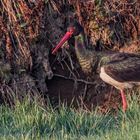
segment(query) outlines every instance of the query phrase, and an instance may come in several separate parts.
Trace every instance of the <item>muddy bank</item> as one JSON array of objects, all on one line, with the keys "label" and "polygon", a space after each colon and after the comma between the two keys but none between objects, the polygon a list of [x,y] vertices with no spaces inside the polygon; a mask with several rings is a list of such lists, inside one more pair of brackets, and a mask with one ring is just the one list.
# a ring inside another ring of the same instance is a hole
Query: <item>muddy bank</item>
[{"label": "muddy bank", "polygon": [[[73,18],[79,21],[84,28],[87,37],[86,41],[89,49],[92,49],[97,51],[112,50],[128,52],[133,52],[140,53],[140,6],[139,2],[121,1],[122,2],[108,0],[104,1],[77,1],[73,0],[63,1],[57,1],[55,0],[46,2],[41,0],[35,2],[30,0],[26,1],[6,2],[7,1],[0,2],[0,5],[4,11],[0,11],[0,64],[2,63],[0,75],[1,93],[1,102],[9,97],[6,97],[11,91],[20,97],[31,93],[32,95],[37,94],[45,96],[49,96],[53,104],[59,103],[59,99],[70,104],[73,99],[76,106],[77,99],[88,107],[100,105],[103,110],[107,108],[118,108],[120,101],[120,96],[115,89],[113,89],[101,81],[98,75],[92,74],[94,75],[85,76],[80,67],[76,58],[74,48],[72,47],[68,49],[63,48],[56,55],[52,55],[51,51],[55,46],[64,34],[69,23]],[[5,72],[4,68],[7,64],[9,67]],[[9,87],[11,89],[5,90],[5,86]],[[7,99],[12,101],[12,98]]]}]

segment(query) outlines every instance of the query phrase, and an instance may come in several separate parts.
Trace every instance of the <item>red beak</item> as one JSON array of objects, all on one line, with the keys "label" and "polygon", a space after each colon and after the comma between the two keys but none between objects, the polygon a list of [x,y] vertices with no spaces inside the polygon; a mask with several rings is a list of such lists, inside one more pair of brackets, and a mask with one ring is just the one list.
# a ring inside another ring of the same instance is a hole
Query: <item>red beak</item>
[{"label": "red beak", "polygon": [[69,39],[70,39],[73,33],[71,30],[71,32],[69,31],[67,32],[66,33],[56,47],[53,49],[52,54],[56,54],[54,53],[58,51],[57,50],[61,47],[62,47],[63,44]]}]

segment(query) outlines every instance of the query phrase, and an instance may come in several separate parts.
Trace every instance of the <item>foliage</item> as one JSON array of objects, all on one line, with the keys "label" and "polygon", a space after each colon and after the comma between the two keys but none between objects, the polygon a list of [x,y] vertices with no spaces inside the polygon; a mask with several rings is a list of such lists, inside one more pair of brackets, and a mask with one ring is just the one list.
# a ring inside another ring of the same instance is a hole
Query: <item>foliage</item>
[{"label": "foliage", "polygon": [[52,108],[50,104],[46,107],[39,105],[37,101],[31,102],[26,98],[22,103],[17,100],[15,107],[11,109],[5,106],[0,106],[0,138],[3,139],[58,139],[62,140],[63,139],[79,139],[83,140],[86,139],[106,140],[104,139],[111,140],[126,140],[126,139],[130,140],[134,139],[136,140],[140,139],[140,133],[139,135],[140,127],[140,112],[139,114],[140,109],[137,103],[137,99],[135,96],[131,99],[129,96],[130,105],[129,103],[129,109],[125,114],[120,110],[116,115],[112,115],[108,113],[103,115],[104,114],[99,114],[97,110],[95,111],[90,111],[80,108],[77,110],[71,107],[68,107],[63,104],[59,105],[57,109]]},{"label": "foliage", "polygon": [[[41,90],[47,91],[46,82],[45,84],[47,70],[46,69],[43,75],[40,74],[45,68],[48,69],[48,58],[45,53],[50,51],[45,49],[53,46],[58,40],[62,34],[64,29],[67,25],[68,17],[76,15],[76,18],[83,24],[86,31],[87,31],[87,35],[91,36],[90,40],[94,45],[104,47],[102,48],[115,47],[117,44],[117,50],[125,46],[124,44],[129,43],[133,40],[136,40],[136,45],[139,50],[139,45],[140,27],[140,5],[138,0],[134,1],[103,0],[87,1],[87,2],[79,0],[37,0],[39,1],[31,0],[0,0],[0,67],[0,100],[1,102],[3,93],[6,101],[11,102],[10,105],[16,104],[12,107],[1,105],[0,108],[0,139],[61,139],[81,139],[112,140],[123,139],[125,140],[140,139],[139,130],[140,132],[140,109],[135,95],[130,101],[129,108],[125,115],[121,110],[115,116],[108,113],[104,115],[97,112],[99,111],[90,111],[80,108],[77,110],[71,107],[68,107],[62,104],[55,110],[51,105],[45,106],[40,105],[37,100],[31,103],[29,96],[27,99],[22,102],[16,100],[15,102],[11,101],[14,97],[14,95],[19,93],[19,92],[15,92],[19,87],[20,94],[17,96],[20,98],[24,98],[23,96],[30,94],[29,89],[33,92],[33,97],[37,92],[38,87],[37,83],[42,83],[43,78],[44,85],[39,87],[41,92]],[[58,60],[54,59],[54,61],[60,61],[59,57],[63,57],[67,54],[58,55]],[[34,66],[37,72],[33,74]],[[47,64],[43,62],[45,56]],[[16,90],[12,91],[14,86]]]}]

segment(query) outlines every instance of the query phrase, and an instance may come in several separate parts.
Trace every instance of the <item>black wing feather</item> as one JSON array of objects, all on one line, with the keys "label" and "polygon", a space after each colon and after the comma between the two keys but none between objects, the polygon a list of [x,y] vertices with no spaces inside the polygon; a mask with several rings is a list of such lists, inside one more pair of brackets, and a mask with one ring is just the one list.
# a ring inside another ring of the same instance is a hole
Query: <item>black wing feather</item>
[{"label": "black wing feather", "polygon": [[121,54],[117,54],[113,56],[112,57],[112,62],[111,60],[108,64],[107,63],[104,67],[106,73],[114,79],[120,82],[140,82],[140,57],[139,55],[131,54],[119,53]]}]

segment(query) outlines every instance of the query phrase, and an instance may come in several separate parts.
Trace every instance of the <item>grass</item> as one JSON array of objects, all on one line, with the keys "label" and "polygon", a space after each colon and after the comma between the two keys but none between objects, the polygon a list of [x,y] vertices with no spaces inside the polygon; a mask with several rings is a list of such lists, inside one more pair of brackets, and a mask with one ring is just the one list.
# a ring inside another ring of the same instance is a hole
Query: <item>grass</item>
[{"label": "grass", "polygon": [[32,103],[30,103],[27,98],[23,103],[17,101],[14,109],[4,106],[0,106],[0,139],[11,140],[26,140],[31,139],[36,140],[34,139],[64,140],[94,140],[134,140],[140,140],[140,109],[137,103],[137,99],[134,95],[133,99],[129,98],[130,102],[128,112],[124,113],[120,110],[116,116],[108,114],[103,115],[98,113],[95,110],[90,112],[82,109],[75,110],[74,108],[61,105],[57,110],[52,108],[49,104],[47,108],[44,108],[35,101]]}]

